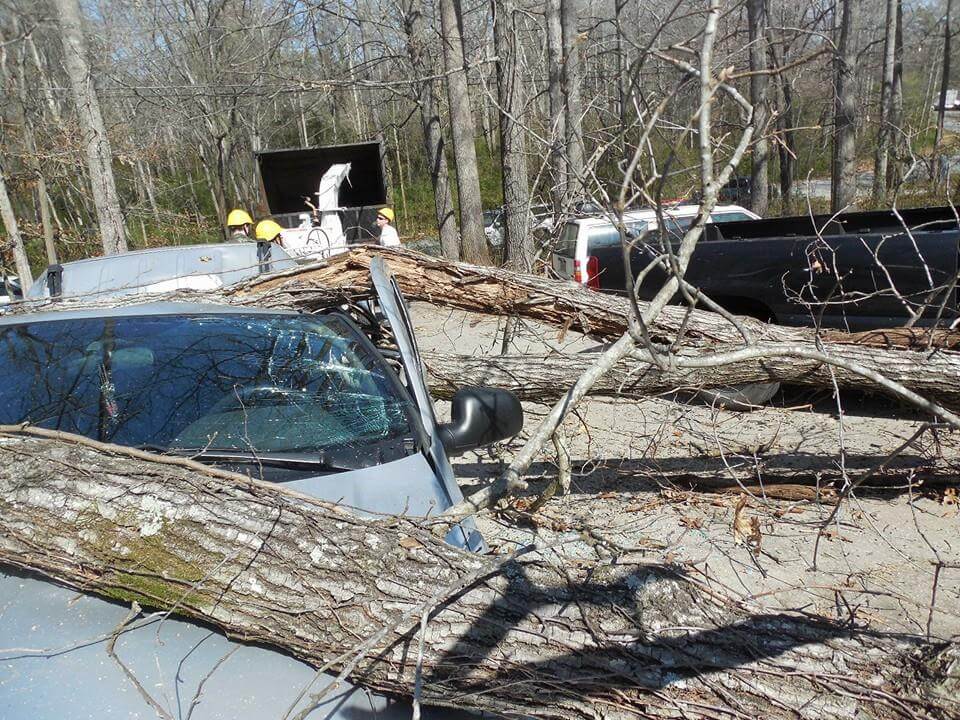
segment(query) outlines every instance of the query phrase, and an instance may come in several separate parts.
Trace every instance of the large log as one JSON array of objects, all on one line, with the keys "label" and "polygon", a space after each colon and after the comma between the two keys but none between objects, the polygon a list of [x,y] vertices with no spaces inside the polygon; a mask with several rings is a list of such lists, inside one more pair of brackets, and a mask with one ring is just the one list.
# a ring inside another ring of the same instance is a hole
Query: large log
[{"label": "large log", "polygon": [[[631,359],[620,362],[591,388],[591,395],[641,398],[677,390],[693,391],[706,388],[733,387],[740,384],[778,381],[797,385],[829,388],[834,379],[840,387],[879,390],[871,381],[851,371],[811,360],[783,355],[772,355],[767,358],[708,368],[670,369],[660,370],[653,364]],[[457,388],[466,385],[494,386],[510,390],[523,400],[549,402],[559,399],[596,358],[592,353],[556,353],[548,355],[469,356],[426,351],[422,355],[430,375],[431,390],[437,397],[450,398]],[[952,407],[960,406],[960,354],[944,352],[928,355],[908,351],[857,345],[826,348],[829,352],[878,373],[926,397],[939,400]],[[678,357],[695,357],[694,353],[686,352]]]},{"label": "large log", "polygon": [[557,719],[606,717],[959,718],[960,703],[947,668],[956,661],[957,645],[931,643],[919,637],[879,633],[800,614],[768,613],[714,593],[679,567],[643,563],[642,557],[621,555],[589,563],[564,556],[560,546],[507,557],[484,557],[449,547],[409,518],[359,519],[340,508],[263,483],[183,461],[66,437],[42,438],[8,432],[0,440],[0,563],[36,570],[85,591],[165,609],[213,623],[235,638],[278,646],[315,665],[355,666],[351,677],[368,686],[404,696],[412,693],[417,664],[420,616],[430,614],[423,639],[423,700],[430,703]]},{"label": "large log", "polygon": [[[540,276],[430,257],[409,250],[360,247],[321,263],[270,276],[263,276],[227,289],[225,294],[229,301],[276,307],[324,308],[344,297],[367,297],[370,291],[369,268],[373,256],[383,255],[406,298],[474,312],[521,317],[584,333],[599,339],[614,339],[625,333],[631,305],[624,297],[600,293],[573,282],[553,280]],[[674,342],[681,332],[685,342],[732,345],[743,343],[739,331],[719,315],[699,309],[688,313],[685,307],[667,306],[650,329],[653,341]],[[913,349],[955,349],[960,347],[960,331],[895,328],[856,333],[828,330],[820,332],[820,338],[832,344]],[[758,341],[812,343],[819,334],[813,329],[771,325],[745,316],[739,321]],[[647,303],[638,303],[641,313]]]},{"label": "large log", "polygon": [[[213,292],[179,292],[162,298],[314,311],[370,296],[369,264],[376,254],[384,255],[398,284],[408,298],[471,311],[523,317],[556,326],[561,331],[574,329],[604,340],[619,337],[626,329],[631,305],[623,298],[599,293],[572,282],[557,282],[542,277],[436,259],[410,251],[363,247],[336,256],[325,262],[259,278]],[[817,358],[798,356],[803,351],[813,351],[854,362],[868,372],[877,373],[929,399],[955,407],[960,406],[960,352],[954,350],[960,343],[959,332],[897,329],[854,334],[770,325],[744,316],[738,320],[758,345],[782,352],[779,356],[692,372],[666,373],[644,362],[622,365],[619,377],[629,377],[637,393],[648,383],[654,392],[682,385],[713,387],[774,380],[819,387],[835,382],[844,387],[879,389],[873,380],[844,368],[830,368]],[[678,348],[676,356],[691,358],[743,347],[741,332],[719,314],[667,306],[650,329],[651,340]],[[554,361],[561,374],[549,392],[567,388],[579,373],[563,369],[584,367],[585,358],[577,357]],[[49,303],[23,303],[12,312],[55,307],[69,309],[91,305],[87,298]],[[516,386],[523,382],[531,362],[526,358],[514,361]],[[102,303],[116,305],[143,301],[134,296]],[[494,367],[482,372],[505,375]],[[536,373],[529,378],[534,386],[538,385]],[[502,369],[510,360],[497,360]],[[546,393],[537,399],[551,399]]]},{"label": "large log", "polygon": [[[551,324],[563,330],[574,329],[601,339],[613,339],[625,333],[631,309],[627,299],[599,293],[574,283],[553,281],[542,277],[431,258],[408,251],[399,250],[384,254],[397,283],[408,298],[470,311],[523,317]],[[858,364],[868,372],[875,372],[927,398],[953,406],[960,404],[960,354],[951,349],[960,345],[960,333],[945,330],[895,329],[855,334],[771,325],[743,316],[738,320],[755,342],[771,348],[814,350]],[[367,248],[346,253],[316,267],[299,270],[273,278],[261,278],[227,290],[227,300],[266,306],[317,308],[330,305],[332,295],[357,297],[369,294],[369,265],[379,250]],[[646,378],[656,389],[667,390],[682,385],[701,387],[722,387],[739,383],[779,381],[821,387],[835,382],[846,387],[880,389],[873,381],[848,369],[827,366],[817,359],[787,355],[671,376],[646,363],[621,366],[621,374],[638,389]],[[648,330],[652,341],[681,348],[678,355],[695,356],[743,347],[741,331],[717,313],[667,306]],[[567,389],[586,366],[588,359],[563,357],[553,363],[570,367],[552,388]],[[513,378],[530,377],[536,385],[538,372],[525,374],[519,366]],[[525,359],[516,364],[530,367]]]}]

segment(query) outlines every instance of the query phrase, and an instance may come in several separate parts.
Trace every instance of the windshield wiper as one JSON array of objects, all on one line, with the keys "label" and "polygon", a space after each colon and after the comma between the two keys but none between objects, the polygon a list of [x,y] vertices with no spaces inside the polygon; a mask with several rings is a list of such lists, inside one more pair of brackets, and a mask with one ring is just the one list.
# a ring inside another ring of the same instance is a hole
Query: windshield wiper
[{"label": "windshield wiper", "polygon": [[291,469],[318,470],[333,472],[351,471],[357,469],[331,462],[319,453],[285,453],[256,452],[230,449],[169,447],[143,443],[135,448],[159,454],[177,456],[211,464],[220,463],[247,464]]},{"label": "windshield wiper", "polygon": [[184,454],[200,462],[245,464],[292,469],[313,470],[319,470],[333,472],[351,471],[358,468],[345,466],[330,461],[318,453],[265,453],[226,449],[216,449],[194,450],[182,452],[177,448],[172,448],[175,454]]}]

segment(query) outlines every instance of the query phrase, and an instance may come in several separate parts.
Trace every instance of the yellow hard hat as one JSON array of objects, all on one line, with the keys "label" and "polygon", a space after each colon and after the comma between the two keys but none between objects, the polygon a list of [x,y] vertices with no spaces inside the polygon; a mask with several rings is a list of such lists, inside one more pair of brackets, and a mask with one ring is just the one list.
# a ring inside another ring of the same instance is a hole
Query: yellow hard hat
[{"label": "yellow hard hat", "polygon": [[271,219],[266,219],[259,222],[256,227],[255,235],[257,239],[272,241],[279,235],[281,235],[283,228],[278,223]]},{"label": "yellow hard hat", "polygon": [[233,209],[228,215],[226,223],[228,227],[236,227],[248,224],[253,224],[253,220],[247,212],[241,209]]},{"label": "yellow hard hat", "polygon": [[385,217],[388,221],[393,222],[395,218],[394,212],[390,207],[385,207],[378,210],[378,215]]}]

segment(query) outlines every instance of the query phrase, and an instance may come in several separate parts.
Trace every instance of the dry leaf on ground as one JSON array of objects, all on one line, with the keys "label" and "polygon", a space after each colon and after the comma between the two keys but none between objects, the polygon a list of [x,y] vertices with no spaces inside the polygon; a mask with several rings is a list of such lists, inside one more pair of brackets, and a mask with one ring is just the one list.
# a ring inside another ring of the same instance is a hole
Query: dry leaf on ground
[{"label": "dry leaf on ground", "polygon": [[735,544],[744,544],[755,554],[759,552],[762,538],[759,519],[755,517],[748,517],[744,511],[748,500],[748,495],[741,495],[735,508],[733,524],[733,535]]}]

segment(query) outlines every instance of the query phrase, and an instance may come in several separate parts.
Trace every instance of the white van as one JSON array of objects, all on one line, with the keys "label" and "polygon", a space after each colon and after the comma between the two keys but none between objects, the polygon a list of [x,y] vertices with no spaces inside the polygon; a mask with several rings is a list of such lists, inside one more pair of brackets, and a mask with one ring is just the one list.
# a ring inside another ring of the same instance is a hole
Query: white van
[{"label": "white van", "polygon": [[[558,276],[599,289],[599,276],[606,269],[601,266],[601,261],[594,249],[621,245],[619,232],[607,216],[589,216],[570,220],[565,223],[556,246],[551,255],[551,267]],[[663,210],[666,232],[682,235],[693,221],[699,211],[699,205],[677,205]],[[657,222],[657,213],[653,208],[624,212],[624,221],[627,229],[638,233],[654,228]],[[717,223],[759,219],[758,215],[738,205],[715,206],[711,216],[711,222]]]}]

